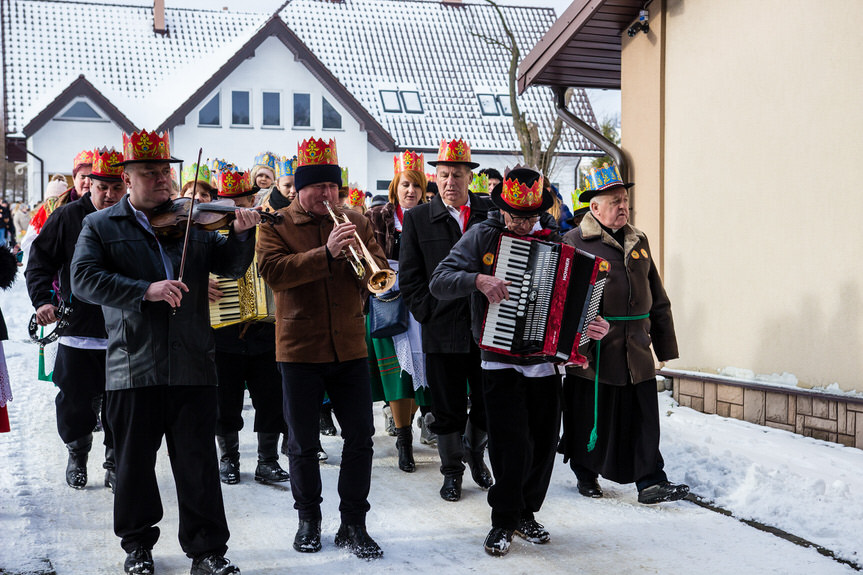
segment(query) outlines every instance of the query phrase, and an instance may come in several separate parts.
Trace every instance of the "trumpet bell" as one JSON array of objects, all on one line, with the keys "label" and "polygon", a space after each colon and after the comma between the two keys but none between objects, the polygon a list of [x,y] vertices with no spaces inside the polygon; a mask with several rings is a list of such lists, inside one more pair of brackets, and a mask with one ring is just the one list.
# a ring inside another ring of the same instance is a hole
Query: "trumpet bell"
[{"label": "trumpet bell", "polygon": [[376,294],[383,293],[390,290],[396,282],[396,272],[389,269],[382,269],[372,274],[368,281],[368,290]]}]

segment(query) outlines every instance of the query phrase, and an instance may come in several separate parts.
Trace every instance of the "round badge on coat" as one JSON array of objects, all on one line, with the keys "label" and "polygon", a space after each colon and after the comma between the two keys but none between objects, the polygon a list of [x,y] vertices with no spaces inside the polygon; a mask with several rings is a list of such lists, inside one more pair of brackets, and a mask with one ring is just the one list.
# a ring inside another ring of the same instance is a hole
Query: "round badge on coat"
[{"label": "round badge on coat", "polygon": [[602,272],[606,272],[609,270],[610,266],[608,262],[609,261],[601,261],[599,267],[599,271]]},{"label": "round badge on coat", "polygon": [[640,256],[638,252],[634,250],[631,253],[632,258],[635,259],[640,259]]},{"label": "round badge on coat", "polygon": [[646,249],[642,248],[641,251],[642,256],[645,258],[649,258],[649,255]]},{"label": "round badge on coat", "polygon": [[493,253],[489,252],[485,254],[484,255],[482,259],[482,260],[485,265],[492,265],[495,257]]}]

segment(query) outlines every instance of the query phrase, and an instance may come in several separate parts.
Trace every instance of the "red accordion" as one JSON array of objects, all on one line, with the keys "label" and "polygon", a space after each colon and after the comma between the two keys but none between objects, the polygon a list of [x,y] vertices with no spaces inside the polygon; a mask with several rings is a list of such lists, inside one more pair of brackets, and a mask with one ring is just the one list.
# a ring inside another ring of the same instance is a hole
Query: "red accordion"
[{"label": "red accordion", "polygon": [[483,349],[506,355],[520,357],[543,357],[550,361],[584,363],[589,339],[585,332],[586,326],[597,316],[609,264],[603,259],[568,245],[544,241],[524,236],[500,235],[493,276],[512,283],[508,286],[510,300],[488,305],[479,345]]}]

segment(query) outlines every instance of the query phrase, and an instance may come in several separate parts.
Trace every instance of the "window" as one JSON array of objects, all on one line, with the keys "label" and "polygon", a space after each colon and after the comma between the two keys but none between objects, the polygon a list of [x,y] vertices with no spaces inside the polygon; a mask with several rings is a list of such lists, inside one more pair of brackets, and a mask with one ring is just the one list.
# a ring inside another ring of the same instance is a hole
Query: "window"
[{"label": "window", "polygon": [[293,127],[311,127],[310,93],[295,93],[293,96]]},{"label": "window", "polygon": [[281,118],[281,94],[278,92],[262,92],[262,126],[269,127],[279,127],[282,125]]},{"label": "window", "polygon": [[232,91],[232,125],[237,126],[250,126],[250,93],[247,91]]},{"label": "window", "polygon": [[390,180],[376,180],[376,190],[381,191],[388,191],[389,186],[391,182]]},{"label": "window", "polygon": [[500,115],[497,105],[497,101],[494,95],[490,94],[477,94],[478,99],[482,114],[485,116],[495,116]]},{"label": "window", "polygon": [[510,104],[510,99],[509,95],[504,95],[502,94],[497,96],[497,101],[501,114],[508,116],[512,116],[512,110]]},{"label": "window", "polygon": [[325,129],[342,130],[342,118],[338,111],[331,105],[325,97],[322,97],[322,128]]},{"label": "window", "polygon": [[405,112],[409,113],[422,114],[424,111],[418,91],[402,91],[401,96]]},{"label": "window", "polygon": [[81,100],[77,100],[62,113],[57,119],[70,120],[99,121],[106,121],[92,106],[85,101]]},{"label": "window", "polygon": [[399,97],[398,91],[394,90],[380,90],[380,94],[384,111],[386,112],[399,113],[402,111],[401,103]]},{"label": "window", "polygon": [[202,126],[220,126],[220,94],[217,92],[199,111],[198,124]]}]

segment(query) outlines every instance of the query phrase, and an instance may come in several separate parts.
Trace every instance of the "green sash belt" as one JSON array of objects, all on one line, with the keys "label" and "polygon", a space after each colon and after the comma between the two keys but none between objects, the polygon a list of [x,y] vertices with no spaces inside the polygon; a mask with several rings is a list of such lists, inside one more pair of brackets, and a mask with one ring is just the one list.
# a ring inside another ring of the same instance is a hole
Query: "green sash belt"
[{"label": "green sash belt", "polygon": [[[601,345],[601,340],[597,340],[596,345],[595,377],[594,380],[594,423],[587,446],[587,451],[590,452],[594,449],[598,437],[597,430],[598,408],[598,392],[599,368]],[[649,319],[649,313],[640,315],[630,316],[603,317],[607,322],[621,321],[631,321],[645,319]]]}]

